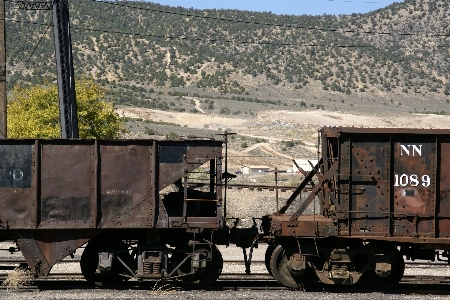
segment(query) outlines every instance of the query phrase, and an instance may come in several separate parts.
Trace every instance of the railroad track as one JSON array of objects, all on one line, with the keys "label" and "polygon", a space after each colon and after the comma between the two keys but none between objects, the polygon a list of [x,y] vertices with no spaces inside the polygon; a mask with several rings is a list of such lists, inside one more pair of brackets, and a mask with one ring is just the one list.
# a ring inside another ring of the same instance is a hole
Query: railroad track
[{"label": "railroad track", "polygon": [[[259,273],[245,274],[244,272],[244,262],[239,260],[225,260],[223,264],[239,264],[243,265],[242,273],[235,273],[225,272],[220,275],[219,282],[242,282],[252,283],[263,282],[267,285],[261,288],[268,287],[267,283],[273,288],[283,288],[278,285],[271,275],[267,273]],[[413,275],[404,275],[400,283],[415,284],[450,284],[450,276]],[[84,282],[84,278],[81,273],[77,272],[72,273],[68,272],[53,272],[47,276],[36,279],[35,282],[40,283],[48,281],[62,280],[63,281],[71,280],[80,282]],[[25,260],[19,259],[0,259],[0,281],[6,280],[8,273],[5,271],[12,270],[22,263],[25,263]],[[405,267],[410,268],[418,267],[422,265],[425,266],[450,267],[449,263],[433,262],[435,263],[413,262],[407,262]],[[58,264],[79,264],[79,259],[70,259],[59,262]],[[252,261],[252,265],[264,264],[264,261]],[[134,284],[138,284],[137,280]]]},{"label": "railroad track", "polygon": [[[26,263],[26,261],[22,259],[0,259],[0,270],[11,270],[21,264]],[[428,262],[410,261],[405,262],[406,268],[414,266],[433,266],[450,267],[450,263],[444,262]],[[56,265],[75,263],[79,264],[81,260],[77,259],[68,259],[58,262]],[[240,260],[224,260],[224,264],[240,264],[244,266],[244,261]],[[256,260],[251,262],[252,265],[264,264],[265,262],[261,260]]]},{"label": "railroad track", "polygon": [[[291,290],[280,285],[268,275],[260,274],[256,274],[246,275],[241,273],[239,274],[223,274],[216,283],[210,286],[201,288],[201,290],[212,291],[232,291],[245,290],[263,291]],[[450,295],[448,285],[450,278],[448,277],[437,276],[433,277],[429,276],[425,278],[420,276],[405,276],[399,285],[392,289],[382,291],[388,294],[400,294],[429,295],[433,294],[440,295]],[[98,288],[87,283],[80,274],[52,274],[52,276],[37,279],[30,285],[18,287],[18,289],[24,291],[28,290],[33,291],[65,290],[69,291],[88,290],[96,290]],[[311,293],[364,293],[371,292],[359,285],[351,286],[346,286],[326,285],[321,283],[317,283],[306,287],[303,291]],[[146,281],[142,282],[134,281],[129,281],[113,288],[115,290],[144,290],[153,291],[157,290],[159,286],[163,286],[167,283],[159,283],[156,281]],[[167,287],[171,291],[194,291],[199,289],[185,286],[181,282],[173,281],[169,281]],[[0,286],[0,290],[7,288]]]},{"label": "railroad track", "polygon": [[[406,266],[410,265],[411,266],[421,266],[419,265],[428,266],[446,266],[450,267],[450,263],[442,262],[422,262],[410,261],[406,261],[405,264]],[[22,259],[0,259],[0,270],[2,270],[2,265],[8,264],[13,265],[18,265],[22,263],[26,263],[26,261]],[[224,264],[240,264],[244,265],[244,261],[240,260],[224,260]],[[58,262],[58,264],[74,263],[78,263],[81,261],[78,259],[68,259]],[[257,260],[253,261],[252,259],[252,265],[257,264],[264,264],[264,261],[260,260]]]}]

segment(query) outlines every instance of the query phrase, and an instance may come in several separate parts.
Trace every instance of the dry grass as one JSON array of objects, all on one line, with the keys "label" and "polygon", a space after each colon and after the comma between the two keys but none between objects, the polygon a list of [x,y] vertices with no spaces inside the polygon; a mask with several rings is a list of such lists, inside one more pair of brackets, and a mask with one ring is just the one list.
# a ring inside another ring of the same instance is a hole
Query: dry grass
[{"label": "dry grass", "polygon": [[6,286],[7,290],[17,289],[22,286],[26,286],[32,283],[34,279],[34,277],[32,271],[26,268],[19,266],[9,273],[6,279],[3,281],[2,286]]},{"label": "dry grass", "polygon": [[164,284],[159,280],[158,280],[153,287],[149,294],[156,295],[164,295],[176,293],[177,289],[171,285],[166,283]]}]

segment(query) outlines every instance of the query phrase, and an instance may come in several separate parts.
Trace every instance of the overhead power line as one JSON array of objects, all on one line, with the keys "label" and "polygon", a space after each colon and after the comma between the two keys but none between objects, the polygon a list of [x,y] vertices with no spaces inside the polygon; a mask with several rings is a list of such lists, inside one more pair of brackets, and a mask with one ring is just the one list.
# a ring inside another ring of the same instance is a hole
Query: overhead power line
[{"label": "overhead power line", "polygon": [[326,47],[349,48],[361,48],[372,47],[367,45],[351,45],[329,44],[322,44],[306,43],[302,44],[296,43],[284,42],[254,41],[227,40],[211,38],[196,38],[181,36],[158,35],[150,34],[144,34],[129,32],[112,30],[107,30],[87,28],[77,27],[70,27],[75,30],[80,30],[96,32],[109,33],[113,33],[125,35],[130,35],[144,37],[160,38],[172,40],[196,41],[197,42],[221,43],[228,44],[236,44],[259,45],[289,46],[306,47]]},{"label": "overhead power line", "polygon": [[193,14],[188,12],[184,13],[152,8],[126,4],[122,2],[114,2],[102,0],[93,0],[91,1],[122,7],[154,12],[162,13],[170,15],[176,15],[184,17],[190,17],[202,19],[218,20],[220,21],[236,23],[251,24],[278,27],[285,27],[291,29],[297,29],[312,30],[326,32],[352,33],[388,36],[407,36],[426,35],[436,37],[450,37],[450,33],[421,33],[411,32],[395,31],[373,30],[349,28],[330,28],[293,24],[266,22],[262,22],[251,20],[239,20],[227,18],[204,15]]},{"label": "overhead power line", "polygon": [[[279,42],[261,41],[250,41],[228,40],[224,40],[212,38],[198,38],[182,36],[159,35],[155,34],[147,34],[128,32],[124,31],[87,28],[75,26],[69,27],[74,30],[79,30],[95,32],[137,36],[137,37],[156,38],[166,39],[173,40],[181,40],[195,42],[224,43],[222,44],[236,44],[259,45],[289,46],[306,47],[325,47],[348,48],[362,48],[373,47],[368,45],[360,45],[354,44],[350,45],[336,44],[326,44],[304,43]],[[5,19],[8,21],[45,26],[51,26],[48,24],[28,21],[24,21],[11,19]]]},{"label": "overhead power line", "polygon": [[17,23],[30,24],[42,26],[48,26],[53,24],[49,23],[51,24],[47,23],[43,23],[30,21],[17,20],[15,19],[5,18],[5,21]]},{"label": "overhead power line", "polygon": [[45,31],[44,32],[40,37],[38,41],[28,58],[24,64],[24,65],[21,70],[21,71],[25,69],[28,63],[34,54],[37,48],[41,42],[44,37],[47,33],[49,29],[53,24],[49,24]]},{"label": "overhead power line", "polygon": [[[172,40],[180,40],[194,42],[233,44],[254,45],[262,45],[285,46],[310,47],[344,48],[374,48],[370,45],[350,44],[349,45],[341,44],[300,43],[284,42],[254,41],[225,40],[210,38],[198,38],[182,36],[159,35],[155,34],[146,34],[114,30],[110,30],[87,28],[75,26],[71,26],[70,28],[76,30],[105,33],[125,35],[129,35],[146,38],[156,38]],[[49,24],[27,21],[16,20],[7,18],[6,21],[45,26],[49,26]],[[448,48],[450,45],[442,45],[428,46],[424,45],[423,48]]]}]

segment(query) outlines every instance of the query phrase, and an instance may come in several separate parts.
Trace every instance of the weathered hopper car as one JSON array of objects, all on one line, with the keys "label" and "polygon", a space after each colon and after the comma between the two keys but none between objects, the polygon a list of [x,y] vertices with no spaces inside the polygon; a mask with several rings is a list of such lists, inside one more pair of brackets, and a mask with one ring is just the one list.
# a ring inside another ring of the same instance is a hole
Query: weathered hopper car
[{"label": "weathered hopper car", "polygon": [[[352,284],[359,282],[371,288],[386,288],[396,285],[402,277],[404,270],[404,258],[432,260],[449,257],[450,243],[450,140],[450,130],[339,128],[324,127],[320,131],[320,162],[313,171],[305,175],[305,179],[279,211],[263,218],[264,240],[270,243],[266,257],[266,265],[274,277],[284,285],[295,288],[302,284],[319,279],[326,284]],[[309,182],[315,188],[301,204],[296,198]],[[305,215],[304,210],[311,204],[316,214]],[[286,215],[286,210],[295,204],[296,213]]]},{"label": "weathered hopper car", "polygon": [[[211,140],[94,140],[30,139],[2,139],[0,143],[0,236],[3,240],[13,238],[24,256],[30,268],[37,275],[48,275],[53,265],[86,244],[81,259],[81,270],[87,280],[98,285],[112,285],[132,277],[141,279],[179,277],[187,283],[203,285],[215,281],[220,274],[223,262],[220,253],[212,241],[213,231],[224,227],[222,209],[222,141]],[[200,174],[203,181],[192,183],[188,181],[188,176],[205,163],[211,172]]]}]

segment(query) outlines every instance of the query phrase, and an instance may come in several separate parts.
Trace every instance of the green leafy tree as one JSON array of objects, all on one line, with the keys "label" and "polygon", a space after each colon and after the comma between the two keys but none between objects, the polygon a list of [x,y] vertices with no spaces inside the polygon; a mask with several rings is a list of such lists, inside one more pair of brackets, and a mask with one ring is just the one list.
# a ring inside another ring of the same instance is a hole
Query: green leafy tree
[{"label": "green leafy tree", "polygon": [[[7,110],[8,116],[7,120],[8,132],[8,137],[15,138],[56,138],[60,137],[60,124],[59,105],[57,89],[57,85],[47,84],[45,85],[36,85],[26,86],[16,85],[13,90],[11,100],[8,101]],[[76,90],[79,134],[80,138],[117,138],[124,127],[124,121],[115,111],[113,105],[105,100],[105,96],[106,90],[91,79],[84,77],[76,82]]]}]

